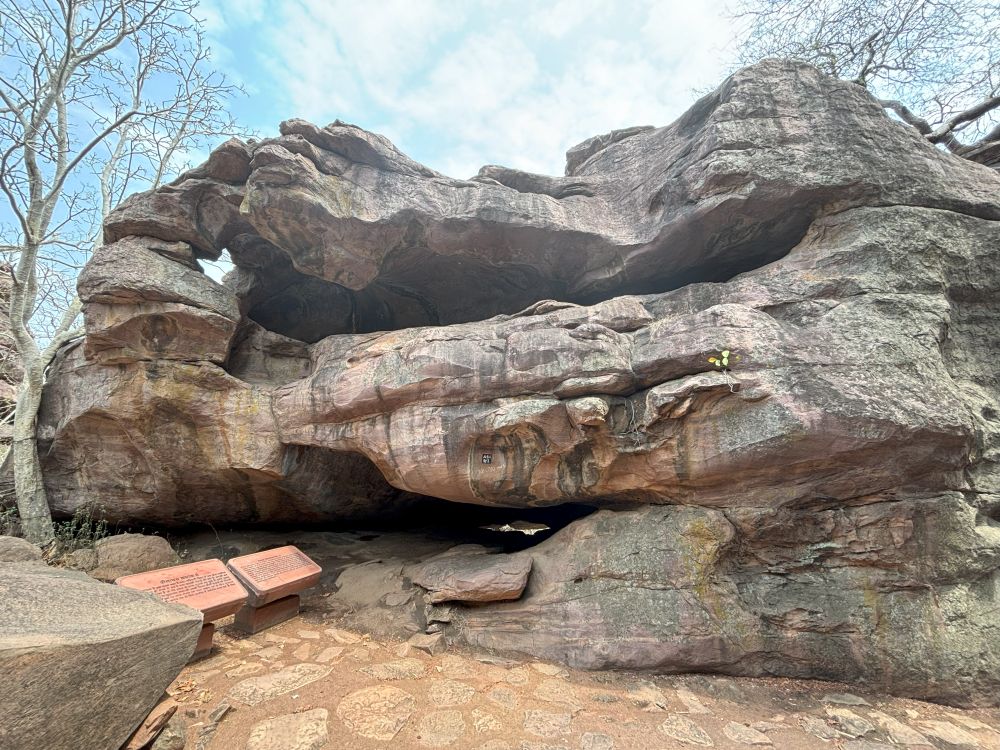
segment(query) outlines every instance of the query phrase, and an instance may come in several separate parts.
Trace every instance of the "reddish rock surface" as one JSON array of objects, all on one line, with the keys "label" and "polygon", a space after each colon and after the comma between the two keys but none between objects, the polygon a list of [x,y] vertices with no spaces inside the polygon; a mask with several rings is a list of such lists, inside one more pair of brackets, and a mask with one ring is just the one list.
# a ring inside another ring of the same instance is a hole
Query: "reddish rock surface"
[{"label": "reddish rock surface", "polygon": [[151,592],[164,601],[181,604],[201,611],[206,622],[221,619],[233,614],[243,606],[247,599],[247,592],[220,560],[206,560],[138,574],[124,576],[114,581],[119,586]]},{"label": "reddish rock surface", "polygon": [[[795,62],[767,61],[736,73],[669,127],[620,130],[571,149],[566,177],[550,177],[490,166],[471,180],[452,180],[410,160],[382,137],[339,122],[321,128],[295,119],[281,124],[281,136],[249,145],[231,141],[171,185],[127,199],[105,222],[106,242],[80,279],[88,339],[62,353],[51,375],[40,420],[47,489],[57,512],[99,502],[117,520],[160,524],[310,522],[391,516],[421,496],[481,505],[520,508],[582,502],[605,510],[571,525],[533,552],[533,571],[520,601],[458,610],[448,636],[590,666],[829,677],[870,682],[901,693],[962,704],[995,703],[1000,692],[1000,389],[995,368],[1000,356],[1000,174],[930,147],[916,132],[890,120],[864,90]],[[214,257],[226,248],[237,267],[221,286],[199,273],[197,259]],[[710,361],[731,351],[727,372]]]},{"label": "reddish rock surface", "polygon": [[299,593],[315,585],[319,580],[322,570],[317,564],[292,544],[281,547],[230,559],[227,564],[230,570],[249,592],[248,604],[252,606],[260,606],[290,595]]}]

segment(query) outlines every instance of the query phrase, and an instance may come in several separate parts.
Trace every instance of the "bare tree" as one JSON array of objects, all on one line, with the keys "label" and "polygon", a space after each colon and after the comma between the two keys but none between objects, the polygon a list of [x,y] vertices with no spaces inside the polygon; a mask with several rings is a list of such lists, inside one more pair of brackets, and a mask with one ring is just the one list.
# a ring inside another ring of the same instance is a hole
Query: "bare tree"
[{"label": "bare tree", "polygon": [[52,538],[52,524],[36,446],[36,423],[46,369],[61,346],[81,333],[74,325],[81,307],[72,291],[75,277],[91,249],[101,242],[101,220],[128,192],[158,186],[168,174],[184,166],[189,152],[200,148],[208,137],[234,133],[235,127],[225,107],[237,88],[211,68],[192,0],[0,0],[0,186],[10,220],[0,249],[14,268],[9,301],[10,336],[23,369],[13,415],[11,456],[17,502],[25,537],[41,543]]},{"label": "bare tree", "polygon": [[903,121],[916,128],[931,142],[962,156],[1000,168],[1000,3],[995,0],[740,0],[734,14],[743,24],[739,58],[744,65],[768,57],[786,57],[809,61],[830,74],[866,87]]}]

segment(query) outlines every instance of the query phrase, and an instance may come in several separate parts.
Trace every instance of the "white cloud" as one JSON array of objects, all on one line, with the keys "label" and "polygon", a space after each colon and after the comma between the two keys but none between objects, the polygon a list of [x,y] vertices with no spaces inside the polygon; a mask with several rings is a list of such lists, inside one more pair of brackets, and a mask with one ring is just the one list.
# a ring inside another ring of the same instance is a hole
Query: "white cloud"
[{"label": "white cloud", "polygon": [[539,3],[534,6],[527,18],[527,27],[536,29],[543,33],[557,38],[561,38],[585,25],[599,13],[603,0],[560,0],[550,4]]},{"label": "white cloud", "polygon": [[[692,89],[716,85],[729,65],[725,47],[733,33],[719,1],[643,0],[555,0],[550,3],[501,1],[387,0],[374,4],[319,0],[241,0],[247,14],[268,19],[253,45],[271,83],[258,83],[262,95],[269,90],[280,119],[299,115],[323,124],[337,117],[389,135],[405,151],[439,170],[464,178],[486,163],[497,163],[534,171],[562,172],[564,150],[583,139],[616,128],[639,124],[666,125],[696,99]],[[225,11],[222,23],[232,23],[232,13]]]}]

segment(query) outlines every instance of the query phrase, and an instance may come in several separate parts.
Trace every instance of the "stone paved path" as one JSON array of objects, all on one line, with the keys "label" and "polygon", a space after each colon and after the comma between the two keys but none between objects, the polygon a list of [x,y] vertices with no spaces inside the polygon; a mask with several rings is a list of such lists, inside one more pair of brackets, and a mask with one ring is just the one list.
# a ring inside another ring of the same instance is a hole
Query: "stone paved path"
[{"label": "stone paved path", "polygon": [[[331,626],[322,613],[306,614],[253,637],[242,638],[222,626],[215,655],[184,670],[169,690],[181,707],[177,714],[189,723],[187,747],[205,750],[365,750],[369,748],[440,748],[484,750],[613,750],[716,747],[863,750],[902,748],[965,748],[1000,749],[1000,711],[963,711],[911,700],[875,696],[833,683],[698,676],[659,676],[576,672],[553,664],[495,658],[453,650],[432,655],[407,644]],[[211,733],[204,730],[210,714],[227,701],[231,706]]]},{"label": "stone paved path", "polygon": [[[283,544],[297,544],[324,567],[321,583],[305,595],[302,616],[247,639],[221,624],[213,657],[186,668],[169,690],[180,705],[176,729],[187,734],[186,750],[364,750],[376,748],[474,750],[662,750],[775,748],[793,750],[877,750],[915,748],[1000,750],[1000,710],[962,711],[917,701],[874,695],[859,688],[831,683],[686,675],[673,677],[618,673],[575,672],[554,664],[496,658],[457,649],[432,655],[403,642],[408,633],[419,631],[415,593],[402,574],[405,565],[471,540],[404,532],[226,532],[183,539],[187,559],[225,558]],[[179,750],[166,742],[155,750]]]}]

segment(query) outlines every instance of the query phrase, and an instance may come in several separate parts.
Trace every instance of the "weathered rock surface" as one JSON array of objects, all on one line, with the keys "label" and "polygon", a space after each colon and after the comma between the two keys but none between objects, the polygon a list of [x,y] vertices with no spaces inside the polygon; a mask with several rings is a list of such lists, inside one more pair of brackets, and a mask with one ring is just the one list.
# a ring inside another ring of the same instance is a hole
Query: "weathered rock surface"
[{"label": "weathered rock surface", "polygon": [[162,602],[151,595],[94,581],[83,573],[55,569],[33,564],[0,564],[0,666],[5,687],[0,693],[0,746],[12,750],[100,748],[119,748],[147,715],[193,653],[202,622],[201,613],[186,607]]},{"label": "weathered rock surface", "polygon": [[[533,552],[533,573],[521,601],[458,609],[449,636],[591,666],[817,676],[866,682],[911,695],[968,704],[997,702],[1000,672],[996,609],[1000,600],[1000,263],[1000,174],[932,148],[916,132],[890,120],[864,90],[794,62],[768,61],[736,73],[669,127],[619,130],[571,149],[565,177],[550,177],[490,166],[471,180],[454,180],[416,164],[381,137],[338,122],[323,129],[295,119],[282,124],[280,137],[246,145],[230,140],[202,166],[157,191],[131,197],[108,217],[103,248],[80,280],[89,336],[58,359],[40,416],[47,487],[57,511],[100,501],[116,519],[156,523],[309,521],[389,514],[419,495],[482,505],[520,507],[582,502],[609,510],[571,525]],[[199,275],[197,262],[226,248],[237,267],[222,286]],[[728,372],[708,360],[730,350]]]},{"label": "weathered rock surface", "polygon": [[126,363],[149,359],[182,360],[200,359],[218,364],[225,361],[240,317],[239,305],[235,295],[205,275],[191,257],[192,268],[178,262],[178,255],[191,248],[183,243],[164,243],[146,238],[128,237],[97,250],[78,278],[78,293],[83,304],[88,358],[103,364]]},{"label": "weathered rock surface", "polygon": [[976,524],[976,515],[959,495],[916,501],[887,500],[864,505],[775,509],[656,506],[629,512],[602,511],[575,523],[532,550],[535,566],[522,600],[452,611],[452,626],[457,636],[476,646],[525,653],[590,669],[645,669],[829,678],[869,684],[891,692],[967,705],[995,703],[996,680],[1000,672],[1000,621],[995,616],[1000,587],[994,547]]},{"label": "weathered rock surface", "polygon": [[414,583],[428,590],[428,602],[435,603],[450,601],[473,602],[505,601],[519,598],[526,585],[531,568],[532,560],[530,555],[497,555],[481,554],[477,555],[446,555],[412,567],[406,571]]},{"label": "weathered rock surface", "polygon": [[280,716],[260,722],[251,729],[250,736],[245,750],[321,750],[328,742],[328,712],[324,709],[314,709],[307,711]]},{"label": "weathered rock surface", "polygon": [[113,581],[120,577],[178,565],[181,559],[166,540],[159,536],[136,534],[118,534],[98,540],[94,546],[97,566],[89,572],[93,577],[106,581]]},{"label": "weathered rock surface", "polygon": [[0,563],[8,563],[41,561],[43,554],[41,548],[34,544],[18,537],[4,536],[0,536]]}]

